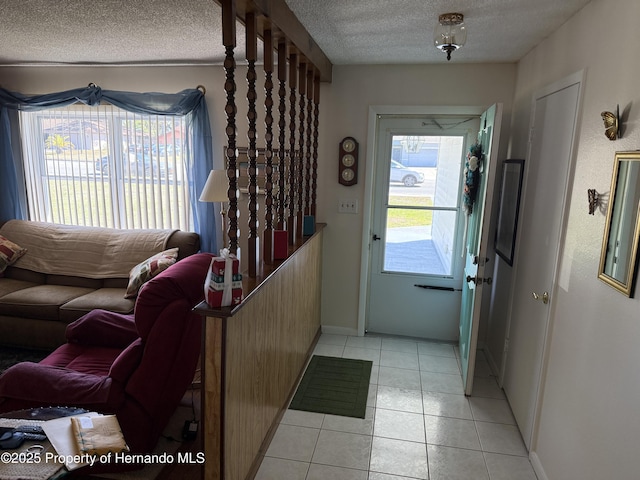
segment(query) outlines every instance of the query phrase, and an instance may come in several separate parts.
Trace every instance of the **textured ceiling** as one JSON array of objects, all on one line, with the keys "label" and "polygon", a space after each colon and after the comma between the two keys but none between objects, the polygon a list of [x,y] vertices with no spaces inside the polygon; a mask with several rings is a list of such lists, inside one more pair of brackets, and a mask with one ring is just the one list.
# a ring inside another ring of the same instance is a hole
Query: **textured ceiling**
[{"label": "textured ceiling", "polygon": [[450,12],[464,13],[467,31],[467,45],[453,54],[451,59],[457,63],[502,62],[516,62],[591,0],[285,0],[291,9],[332,62],[337,64],[432,63],[446,63],[446,55],[433,47],[433,33],[439,14]]},{"label": "textured ceiling", "polygon": [[[219,64],[224,57],[221,45],[220,8],[213,0],[61,0],[0,0],[0,65],[37,64]],[[452,63],[515,62],[585,5],[588,0],[285,0],[333,64],[446,63],[446,57],[432,46],[432,32],[439,13],[457,11],[464,14],[468,32],[467,45],[453,54]],[[238,28],[238,45],[243,46],[242,28]],[[243,49],[238,47],[236,58],[243,59]]]}]

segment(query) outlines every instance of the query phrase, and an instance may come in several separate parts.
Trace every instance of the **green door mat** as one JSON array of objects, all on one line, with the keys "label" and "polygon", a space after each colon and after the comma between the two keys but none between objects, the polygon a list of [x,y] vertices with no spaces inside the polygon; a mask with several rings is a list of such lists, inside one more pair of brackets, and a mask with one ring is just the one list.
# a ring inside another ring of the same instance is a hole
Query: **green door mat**
[{"label": "green door mat", "polygon": [[369,388],[370,376],[373,363],[369,361],[321,356],[314,355],[311,360],[300,383],[289,408],[298,410],[361,418],[365,418],[365,411]]}]

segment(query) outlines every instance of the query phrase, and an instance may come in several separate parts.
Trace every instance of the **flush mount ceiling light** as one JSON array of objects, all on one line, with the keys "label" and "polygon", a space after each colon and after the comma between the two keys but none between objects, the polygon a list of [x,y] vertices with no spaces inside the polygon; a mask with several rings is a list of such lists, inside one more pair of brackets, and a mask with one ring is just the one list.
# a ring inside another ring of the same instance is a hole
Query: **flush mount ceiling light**
[{"label": "flush mount ceiling light", "polygon": [[439,16],[439,21],[434,32],[434,46],[447,54],[447,60],[451,60],[451,53],[464,45],[466,41],[467,32],[464,22],[464,15],[460,13],[446,13]]}]

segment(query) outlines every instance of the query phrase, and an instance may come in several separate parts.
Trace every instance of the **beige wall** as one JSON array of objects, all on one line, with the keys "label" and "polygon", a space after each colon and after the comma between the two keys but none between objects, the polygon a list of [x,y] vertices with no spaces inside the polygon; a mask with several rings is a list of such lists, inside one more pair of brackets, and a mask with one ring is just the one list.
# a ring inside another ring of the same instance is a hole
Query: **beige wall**
[{"label": "beige wall", "polygon": [[[543,399],[539,419],[539,434],[533,450],[541,479],[560,480],[614,478],[619,479],[638,478],[638,439],[640,435],[640,382],[638,378],[640,326],[640,299],[627,299],[597,279],[597,271],[606,214],[588,215],[586,190],[591,187],[602,193],[609,191],[615,151],[640,149],[640,119],[638,78],[640,74],[640,30],[636,27],[640,14],[640,3],[635,0],[594,0],[523,59],[518,66],[518,79],[514,104],[511,146],[512,156],[525,157],[532,94],[537,90],[576,71],[585,70],[584,94],[577,135],[576,170],[571,190],[566,239],[563,246],[558,289],[555,298]],[[612,142],[605,138],[600,111],[615,109],[617,103],[624,114],[622,139]],[[544,196],[544,185],[538,185],[535,191]]]},{"label": "beige wall", "polygon": [[[322,317],[324,330],[339,333],[355,333],[357,329],[359,284],[367,279],[360,278],[363,231],[363,206],[365,191],[364,179],[368,169],[367,152],[371,140],[368,136],[369,106],[473,106],[488,107],[494,103],[503,103],[505,115],[503,121],[504,130],[508,131],[515,79],[515,64],[467,65],[445,65],[405,66],[394,65],[378,66],[334,66],[332,83],[324,86],[321,101],[321,126],[322,166],[319,173],[319,181],[321,186],[320,219],[328,223],[325,235]],[[338,142],[346,136],[354,136],[360,144],[358,184],[350,188],[338,184]],[[361,209],[357,215],[337,213],[338,201],[342,198],[357,198]]]}]

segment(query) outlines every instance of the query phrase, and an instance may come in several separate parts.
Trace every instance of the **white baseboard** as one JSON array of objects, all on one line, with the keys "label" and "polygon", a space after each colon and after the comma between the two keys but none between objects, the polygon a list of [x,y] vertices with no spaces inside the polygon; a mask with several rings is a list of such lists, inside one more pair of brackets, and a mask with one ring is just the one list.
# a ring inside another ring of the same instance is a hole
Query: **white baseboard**
[{"label": "white baseboard", "polygon": [[357,329],[355,328],[350,328],[334,326],[322,325],[321,328],[322,333],[329,334],[337,335],[358,336]]},{"label": "white baseboard", "polygon": [[539,458],[535,452],[530,452],[529,458],[535,473],[539,480],[549,480],[544,470]]}]

